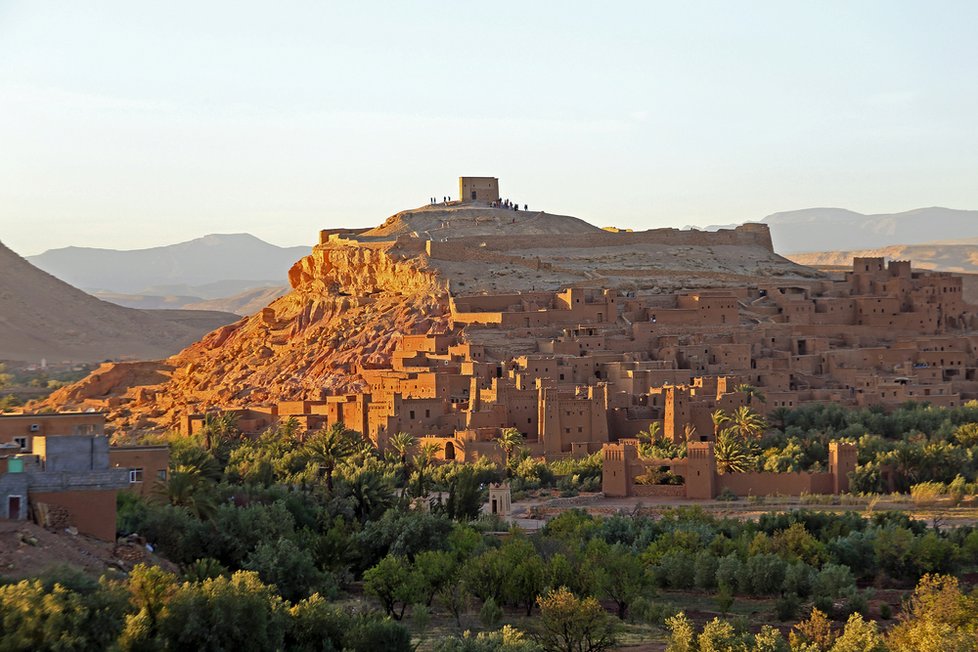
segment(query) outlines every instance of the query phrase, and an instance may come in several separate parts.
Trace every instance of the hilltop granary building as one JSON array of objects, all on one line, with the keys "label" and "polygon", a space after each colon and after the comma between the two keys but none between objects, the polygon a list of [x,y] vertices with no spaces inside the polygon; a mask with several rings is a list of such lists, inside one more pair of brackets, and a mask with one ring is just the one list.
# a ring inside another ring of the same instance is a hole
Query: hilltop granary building
[{"label": "hilltop granary building", "polygon": [[459,177],[459,199],[463,202],[473,201],[484,202],[493,202],[500,200],[498,177]]},{"label": "hilltop granary building", "polygon": [[105,414],[98,412],[0,415],[0,519],[21,520],[31,518],[40,524],[52,527],[76,526],[79,532],[107,541],[114,541],[116,533],[116,499],[119,491],[133,491],[147,497],[160,481],[166,481],[169,458],[168,446],[135,446],[111,447],[105,432]]}]

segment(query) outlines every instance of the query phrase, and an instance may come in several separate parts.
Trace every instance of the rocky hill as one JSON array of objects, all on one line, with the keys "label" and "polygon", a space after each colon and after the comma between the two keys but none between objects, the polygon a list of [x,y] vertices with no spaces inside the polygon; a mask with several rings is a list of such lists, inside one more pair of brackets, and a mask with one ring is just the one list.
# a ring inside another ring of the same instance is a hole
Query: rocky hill
[{"label": "rocky hill", "polygon": [[609,233],[575,218],[460,205],[402,212],[377,229],[323,232],[320,243],[288,272],[291,291],[244,320],[221,328],[168,359],[157,362],[107,364],[87,378],[52,395],[41,407],[108,408],[113,427],[144,429],[172,428],[181,414],[214,406],[252,405],[279,400],[320,397],[329,393],[359,389],[363,384],[358,370],[388,366],[395,342],[404,334],[442,332],[450,329],[449,296],[481,292],[500,293],[582,286],[615,288],[653,293],[683,287],[711,287],[769,276],[809,279],[819,274],[774,254],[766,228],[751,226],[713,234],[666,229],[637,233]]},{"label": "rocky hill", "polygon": [[237,318],[231,314],[208,311],[173,313],[169,311],[145,311],[126,308],[99,300],[38,269],[0,243],[0,359],[23,361],[94,361],[109,359],[142,359],[164,357],[199,339],[202,335]]}]

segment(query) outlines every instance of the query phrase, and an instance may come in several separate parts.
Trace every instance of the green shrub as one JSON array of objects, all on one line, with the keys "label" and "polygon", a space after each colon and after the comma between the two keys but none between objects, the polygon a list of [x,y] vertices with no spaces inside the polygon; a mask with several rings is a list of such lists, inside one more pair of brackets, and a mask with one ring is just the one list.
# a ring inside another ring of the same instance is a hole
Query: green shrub
[{"label": "green shrub", "polygon": [[493,597],[489,597],[485,601],[479,613],[480,622],[485,626],[490,628],[496,626],[502,618],[502,611]]}]

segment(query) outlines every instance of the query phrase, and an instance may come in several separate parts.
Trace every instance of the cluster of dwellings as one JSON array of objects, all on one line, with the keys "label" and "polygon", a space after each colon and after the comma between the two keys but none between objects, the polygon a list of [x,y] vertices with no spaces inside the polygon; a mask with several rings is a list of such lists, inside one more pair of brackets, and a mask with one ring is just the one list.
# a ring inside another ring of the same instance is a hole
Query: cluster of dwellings
[{"label": "cluster of dwellings", "polygon": [[[623,293],[614,290],[576,287],[562,291],[452,297],[452,330],[445,334],[403,336],[388,369],[357,369],[369,387],[363,392],[238,410],[238,426],[245,432],[257,432],[291,417],[309,432],[341,422],[384,449],[390,436],[400,431],[439,443],[444,459],[503,458],[496,441],[504,428],[517,428],[531,454],[551,458],[592,453],[606,447],[605,462],[622,457],[625,478],[635,477],[634,447],[625,441],[658,421],[666,437],[694,442],[688,465],[702,448],[704,488],[691,489],[691,496],[708,496],[727,486],[736,492],[743,481],[776,490],[815,491],[844,488],[847,462],[828,474],[775,482],[756,477],[719,478],[709,468],[714,410],[732,410],[751,401],[751,396],[735,388],[744,384],[759,388],[766,398],[752,403],[761,412],[813,402],[893,406],[912,400],[952,407],[978,395],[978,336],[971,334],[977,318],[962,298],[962,279],[951,274],[912,271],[908,262],[859,257],[844,278],[714,289],[670,295]],[[189,435],[203,427],[204,414],[186,415],[180,428]],[[614,481],[605,488],[612,493],[632,493],[632,483]],[[685,472],[687,487],[700,482]]]},{"label": "cluster of dwellings", "polygon": [[116,500],[119,491],[134,491],[146,497],[158,489],[158,483],[167,481],[169,454],[168,446],[111,446],[104,432],[105,420],[103,413],[14,414],[0,416],[0,519],[23,520],[32,517],[37,522],[48,525],[75,526],[79,532],[109,541],[116,540]]}]

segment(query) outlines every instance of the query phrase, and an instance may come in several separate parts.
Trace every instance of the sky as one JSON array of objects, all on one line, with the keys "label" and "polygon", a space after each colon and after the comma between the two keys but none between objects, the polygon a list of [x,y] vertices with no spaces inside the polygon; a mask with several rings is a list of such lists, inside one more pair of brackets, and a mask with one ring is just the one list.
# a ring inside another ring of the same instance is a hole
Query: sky
[{"label": "sky", "polygon": [[278,245],[314,244],[319,228],[376,225],[394,213],[458,191],[457,176],[499,176],[502,196],[548,212],[575,215],[596,224],[640,229],[757,221],[770,213],[816,206],[839,206],[866,213],[896,212],[928,205],[978,210],[978,2],[794,1],[482,2],[181,2],[0,0],[0,241],[25,256],[68,245],[131,248],[173,243],[212,233],[249,232]]}]

